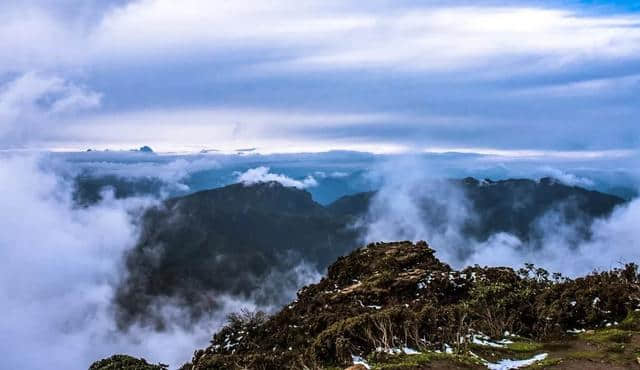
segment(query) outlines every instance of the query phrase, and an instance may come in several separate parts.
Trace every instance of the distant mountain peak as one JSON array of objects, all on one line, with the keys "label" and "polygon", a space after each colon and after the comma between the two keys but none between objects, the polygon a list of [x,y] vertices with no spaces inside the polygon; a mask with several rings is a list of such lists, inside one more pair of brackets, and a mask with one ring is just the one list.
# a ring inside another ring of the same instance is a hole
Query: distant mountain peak
[{"label": "distant mountain peak", "polygon": [[169,203],[173,206],[179,205],[183,207],[188,203],[188,207],[198,207],[198,204],[206,205],[218,210],[224,210],[232,213],[245,212],[249,209],[261,211],[267,213],[307,213],[324,212],[324,207],[314,201],[311,194],[306,190],[284,185],[276,181],[250,183],[236,183],[222,187],[202,191],[169,200]]}]

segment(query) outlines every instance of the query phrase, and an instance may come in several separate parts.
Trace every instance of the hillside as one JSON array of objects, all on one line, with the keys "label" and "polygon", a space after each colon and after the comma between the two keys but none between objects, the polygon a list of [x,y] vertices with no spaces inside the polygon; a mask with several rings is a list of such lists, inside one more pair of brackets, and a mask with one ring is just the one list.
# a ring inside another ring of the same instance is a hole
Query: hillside
[{"label": "hillside", "polygon": [[[141,223],[141,236],[136,246],[126,257],[127,276],[119,287],[116,300],[119,324],[123,329],[135,322],[150,324],[162,329],[164,324],[160,316],[153,313],[154,299],[167,297],[184,306],[195,319],[217,308],[216,297],[222,294],[249,297],[261,305],[279,306],[287,302],[293,292],[303,284],[291,272],[303,262],[311,269],[322,272],[334,260],[350,252],[355,245],[361,244],[368,218],[367,211],[376,197],[376,192],[362,193],[342,198],[325,207],[314,201],[308,192],[270,181],[249,186],[237,184],[170,199],[146,212]],[[552,180],[509,180],[496,182],[466,179],[449,181],[446,186],[459,187],[470,201],[474,215],[462,228],[467,237],[482,240],[497,232],[510,232],[524,239],[536,238],[534,224],[536,219],[552,209],[562,212],[566,220],[581,218],[585,238],[588,237],[588,226],[593,219],[607,214],[623,200],[613,196],[560,184]],[[416,222],[447,222],[438,213],[439,204],[426,200],[421,205],[425,219]]]},{"label": "hillside", "polygon": [[634,368],[640,349],[640,277],[634,264],[572,280],[529,266],[517,271],[502,267],[471,267],[458,271],[439,261],[425,242],[373,243],[339,259],[329,267],[327,276],[318,283],[300,289],[296,299],[271,317],[258,313],[239,313],[230,317],[228,325],[214,335],[209,347],[196,351],[191,363],[184,365],[184,370],[235,369],[341,369],[359,362],[376,369],[481,368],[504,369],[540,361],[546,368],[579,369],[617,369]]},{"label": "hillside", "polygon": [[278,274],[275,284],[293,285],[287,273],[295,268],[303,257],[320,265],[326,265],[338,256],[347,252],[346,246],[353,245],[357,237],[356,231],[345,228],[345,219],[333,217],[320,205],[313,201],[309,193],[273,182],[249,186],[237,184],[168,200],[160,207],[150,209],[144,216],[141,236],[137,246],[127,258],[128,279],[120,287],[117,298],[120,323],[123,327],[136,320],[151,323],[161,328],[163,322],[153,322],[151,313],[147,310],[155,297],[169,296],[178,298],[193,313],[194,318],[215,307],[207,293],[213,292],[247,296],[256,291],[262,291],[262,295],[254,297],[260,304],[282,304],[286,299],[282,287],[265,287],[265,277],[272,273]]}]

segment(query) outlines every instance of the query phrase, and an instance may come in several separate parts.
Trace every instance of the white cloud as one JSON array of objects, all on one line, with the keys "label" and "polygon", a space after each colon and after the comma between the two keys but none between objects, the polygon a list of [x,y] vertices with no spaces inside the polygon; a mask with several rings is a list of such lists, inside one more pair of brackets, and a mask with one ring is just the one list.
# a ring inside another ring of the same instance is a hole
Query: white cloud
[{"label": "white cloud", "polygon": [[110,61],[120,63],[133,59],[166,56],[179,57],[222,53],[226,49],[259,51],[268,43],[271,49],[282,49],[287,56],[274,64],[263,59],[264,67],[282,69],[389,67],[404,70],[454,70],[504,60],[506,56],[545,57],[535,63],[511,63],[512,70],[550,69],[587,59],[612,60],[636,56],[640,48],[640,30],[637,26],[638,18],[633,15],[586,15],[566,9],[535,7],[439,6],[407,6],[390,9],[373,4],[365,6],[355,1],[301,1],[294,3],[283,0],[258,3],[247,0],[227,1],[187,0],[179,2],[167,0],[139,0],[104,9],[102,16],[83,21],[58,19],[51,11],[36,6],[6,12],[0,31],[0,48],[13,51],[9,56],[12,62],[0,68],[33,68],[34,60],[42,66],[82,66]]},{"label": "white cloud", "polygon": [[[303,130],[336,128],[352,125],[381,125],[396,118],[393,114],[377,113],[367,114],[276,109],[228,108],[205,108],[179,109],[163,109],[92,115],[59,120],[59,127],[42,134],[42,139],[51,145],[57,143],[68,146],[68,138],[72,137],[77,141],[104,144],[117,143],[117,146],[132,145],[142,142],[160,148],[178,144],[195,146],[199,148],[208,147],[230,151],[245,147],[256,147],[260,149],[271,149],[304,151],[309,145],[300,141],[292,143],[291,138],[304,139]],[[357,149],[359,143],[346,139],[343,147]],[[384,151],[387,147],[382,145],[378,151]],[[323,151],[328,146],[318,145]],[[319,141],[314,137],[313,142]]]},{"label": "white cloud", "polygon": [[335,171],[327,174],[326,172],[322,171],[316,171],[315,170],[314,175],[319,178],[335,178],[333,179],[345,178],[349,176],[349,173],[340,171]]},{"label": "white cloud", "polygon": [[545,166],[540,169],[540,171],[548,176],[552,177],[567,185],[585,187],[590,187],[594,185],[593,180],[583,177],[578,176],[559,169],[548,166]]},{"label": "white cloud", "polygon": [[[103,176],[110,175],[122,178],[136,179],[143,178],[153,178],[161,180],[170,186],[176,187],[181,190],[188,190],[188,186],[183,183],[186,177],[194,173],[219,168],[220,166],[219,162],[213,158],[209,158],[202,156],[193,157],[189,156],[174,158],[168,161],[161,158],[154,160],[156,158],[144,158],[135,154],[129,159],[128,153],[116,153],[110,157],[98,152],[94,161],[88,160],[92,158],[93,153],[87,154],[87,161],[75,164],[72,169],[80,169],[85,170],[93,176]],[[100,160],[106,157],[110,160]]]},{"label": "white cloud", "polygon": [[[48,119],[59,117],[63,114],[94,108],[100,106],[102,95],[56,76],[33,72],[27,72],[0,86],[0,137],[12,131],[31,130],[35,129],[31,125],[41,125],[46,124]],[[36,134],[34,131],[29,134]]]},{"label": "white cloud", "polygon": [[[55,175],[40,168],[43,164],[33,157],[9,156],[0,159],[0,207],[3,211],[0,220],[3,230],[0,236],[0,258],[6,262],[0,272],[0,310],[3,316],[12,319],[0,321],[0,344],[3,349],[3,365],[8,368],[39,369],[54,364],[60,368],[73,369],[85,368],[94,356],[107,348],[106,344],[113,330],[108,310],[112,293],[112,285],[117,278],[118,266],[123,251],[134,244],[137,232],[130,222],[130,214],[148,202],[141,200],[115,201],[111,199],[88,209],[73,208],[68,185]],[[24,352],[28,348],[38,348],[38,352],[25,357]]]},{"label": "white cloud", "polygon": [[126,53],[141,56],[145,53],[170,53],[187,48],[212,48],[228,46],[234,42],[241,42],[246,46],[257,47],[264,41],[280,42],[280,46],[290,42],[318,43],[322,36],[348,31],[376,21],[369,17],[349,15],[342,15],[331,12],[335,5],[302,1],[295,4],[285,1],[274,1],[263,3],[241,0],[231,2],[221,1],[188,0],[177,3],[169,0],[140,0],[108,12],[91,35],[90,40],[100,52],[112,50],[116,45]]},{"label": "white cloud", "polygon": [[[417,5],[346,1],[256,1],[158,0],[137,0],[102,7],[90,2],[86,17],[74,2],[56,6],[43,1],[20,7],[4,5],[0,12],[0,49],[6,51],[0,61],[0,77],[32,70],[53,71],[67,79],[89,76],[88,81],[98,81],[107,93],[113,88],[112,110],[99,115],[60,120],[55,130],[31,129],[13,137],[14,142],[29,140],[33,145],[73,147],[87,143],[128,145],[143,141],[159,146],[182,145],[288,148],[292,141],[278,138],[314,138],[296,148],[355,149],[368,137],[379,135],[367,149],[382,143],[384,152],[426,141],[445,146],[462,140],[478,142],[487,131],[511,132],[500,127],[529,126],[532,132],[552,126],[559,133],[547,139],[564,145],[572,138],[566,133],[581,122],[607,136],[590,147],[629,147],[635,113],[631,105],[610,99],[572,109],[549,100],[554,96],[606,97],[622,85],[632,93],[638,78],[613,77],[614,67],[640,58],[640,31],[637,14],[598,14],[558,7]],[[99,104],[99,94],[80,88],[48,107],[51,114]],[[555,81],[546,74],[586,71],[595,71],[593,80],[539,88],[539,81]],[[372,79],[350,75],[338,84],[331,83],[332,76],[323,82],[309,82],[307,71],[340,73],[354,69],[375,75]],[[399,101],[376,89],[369,95],[370,82],[380,78],[379,86],[406,88],[407,72],[416,77]],[[521,89],[510,85],[484,86],[487,80],[507,80],[515,74],[525,74],[531,84]],[[202,88],[211,86],[211,94],[224,96],[228,80],[231,99],[215,99],[216,108],[208,104]],[[247,81],[260,87],[245,97],[232,92]],[[134,97],[128,95],[127,78],[135,73],[140,93]],[[367,124],[397,124],[397,130],[366,130]],[[540,107],[524,103],[531,92],[541,96]],[[165,90],[144,75],[167,72],[161,78]],[[301,71],[305,74],[300,85],[285,82]],[[613,130],[602,130],[597,123],[608,120],[616,123]],[[353,101],[335,108],[345,91]],[[456,127],[469,131],[469,135],[450,134]],[[358,114],[344,113],[344,105],[358,109]],[[269,76],[269,81],[254,79],[253,73]],[[309,110],[281,108],[288,101],[288,108],[298,104]],[[354,126],[359,136],[351,135],[345,126]],[[272,97],[268,83],[279,87]],[[180,66],[193,66],[203,69],[202,73]],[[321,101],[322,91],[329,92],[327,102]],[[185,107],[192,97],[198,106]],[[264,108],[275,102],[280,108]],[[316,134],[325,127],[327,136]],[[242,108],[263,105],[258,109]],[[192,73],[198,73],[197,84]]]},{"label": "white cloud", "polygon": [[80,58],[86,51],[86,45],[83,45],[83,35],[75,26],[64,19],[60,18],[46,10],[37,6],[16,6],[12,7],[2,4],[0,10],[0,50],[2,50],[2,58],[0,58],[0,74],[6,72],[23,73],[30,70],[38,70],[52,67],[67,66],[81,60],[85,61],[84,57]]},{"label": "white cloud", "polygon": [[[373,198],[366,216],[358,223],[364,227],[365,233],[363,237],[365,242],[405,240],[426,240],[436,248],[444,260],[448,262],[457,260],[461,247],[467,244],[462,232],[462,226],[464,222],[474,217],[470,201],[465,197],[461,189],[449,185],[446,180],[441,179],[439,171],[418,157],[403,157],[392,159],[376,168],[370,175],[373,182],[377,176],[381,181],[381,187]],[[432,204],[432,208],[426,209],[423,204]]]},{"label": "white cloud", "polygon": [[[640,30],[635,27],[639,19],[631,16],[608,16],[604,17],[584,16],[570,11],[540,8],[496,7],[479,7],[435,7],[400,9],[393,11],[368,13],[360,8],[359,16],[370,17],[373,21],[361,23],[348,32],[348,38],[337,34],[333,38],[327,37],[323,43],[315,44],[311,52],[300,53],[287,61],[270,64],[273,68],[287,70],[294,68],[306,69],[367,68],[392,68],[396,70],[420,70],[453,71],[463,68],[484,68],[487,76],[498,77],[518,72],[529,72],[533,70],[552,70],[565,65],[595,59],[611,60],[615,58],[636,57],[639,50]],[[514,58],[525,57],[531,61],[533,56],[544,58],[532,63],[513,62]],[[510,66],[508,71],[503,68],[493,73],[494,68],[487,68],[490,64]]]},{"label": "white cloud", "polygon": [[607,270],[618,267],[625,263],[637,262],[640,258],[640,253],[637,246],[640,241],[640,233],[637,227],[640,216],[640,200],[636,199],[631,202],[617,208],[610,217],[596,220],[590,229],[593,237],[589,240],[583,240],[577,245],[572,245],[576,240],[576,225],[567,224],[565,220],[552,220],[557,216],[553,212],[542,217],[539,222],[543,238],[540,248],[535,248],[522,241],[513,235],[502,233],[493,235],[485,242],[474,245],[474,253],[465,260],[464,264],[504,265],[517,267],[526,262],[531,262],[555,272],[560,272],[573,276],[586,274],[596,270]]},{"label": "white cloud", "polygon": [[[559,272],[573,276],[586,274],[596,269],[607,270],[618,266],[622,263],[637,262],[640,258],[640,250],[636,247],[640,241],[640,232],[637,226],[640,219],[640,200],[636,199],[615,209],[609,217],[598,219],[589,226],[581,220],[568,221],[558,209],[552,209],[540,217],[530,226],[543,239],[534,243],[526,242],[511,234],[503,232],[494,233],[484,242],[465,235],[465,224],[478,218],[471,203],[462,190],[445,181],[437,180],[440,174],[426,163],[415,159],[402,158],[390,161],[377,169],[375,174],[383,178],[382,186],[374,198],[366,216],[359,223],[365,230],[364,241],[427,240],[444,261],[458,267],[475,264],[520,267],[526,262],[531,262],[555,272]],[[585,239],[582,233],[587,225],[591,234],[591,239]],[[429,209],[423,206],[430,203]]]},{"label": "white cloud", "polygon": [[370,67],[390,66],[413,69],[449,69],[476,64],[511,55],[539,55],[553,57],[545,63],[558,64],[577,61],[581,58],[618,58],[632,56],[639,51],[640,30],[634,27],[639,20],[631,16],[584,16],[567,10],[518,7],[420,7],[400,9],[390,11],[364,7],[355,2],[337,3],[302,2],[293,7],[286,0],[259,4],[249,1],[232,2],[193,0],[178,3],[167,0],[146,0],[133,3],[108,13],[94,34],[106,51],[117,45],[138,53],[175,51],[190,47],[223,47],[233,43],[254,47],[265,41],[288,46],[296,55],[283,65],[305,68]]},{"label": "white cloud", "polygon": [[599,78],[583,81],[562,83],[521,89],[512,92],[513,95],[519,95],[535,97],[535,96],[548,97],[565,97],[569,98],[591,96],[596,96],[606,94],[616,93],[616,94],[633,92],[634,89],[640,87],[640,75],[635,74],[630,76],[606,78]]},{"label": "white cloud", "polygon": [[[0,226],[0,260],[5,261],[0,272],[0,315],[10,320],[0,320],[0,345],[2,349],[2,367],[7,369],[38,370],[50,367],[72,370],[85,370],[95,361],[121,352],[159,362],[168,363],[173,370],[188,361],[194,349],[205,347],[214,332],[225,323],[227,314],[238,311],[242,308],[272,311],[278,307],[256,305],[256,297],[217,295],[214,300],[222,305],[209,316],[189,327],[183,326],[189,315],[181,305],[168,299],[158,299],[155,307],[169,325],[165,331],[159,332],[149,327],[134,325],[126,333],[117,328],[114,314],[113,299],[118,282],[123,278],[123,253],[134,246],[138,238],[137,217],[144,208],[156,204],[158,200],[147,198],[128,198],[120,201],[108,196],[98,204],[85,208],[76,206],[72,199],[72,187],[59,172],[58,163],[50,163],[51,157],[0,153]],[[276,271],[261,283],[256,295],[277,293],[292,297],[299,286],[317,281],[320,274],[312,267],[302,262],[293,269],[278,275]]]},{"label": "white cloud", "polygon": [[503,161],[512,160],[543,160],[547,161],[560,160],[564,160],[589,161],[606,158],[628,158],[638,156],[637,150],[623,149],[599,150],[545,150],[523,149],[506,149],[482,147],[483,148],[473,147],[430,147],[423,150],[426,153],[452,153],[475,154],[487,156],[495,160]]},{"label": "white cloud", "polygon": [[277,182],[288,187],[294,187],[300,189],[317,186],[318,184],[316,180],[312,176],[308,176],[302,180],[296,180],[282,174],[269,173],[270,168],[268,167],[261,166],[256,168],[250,169],[242,173],[236,173],[237,177],[237,181],[246,185],[250,185],[258,183],[271,182]]}]

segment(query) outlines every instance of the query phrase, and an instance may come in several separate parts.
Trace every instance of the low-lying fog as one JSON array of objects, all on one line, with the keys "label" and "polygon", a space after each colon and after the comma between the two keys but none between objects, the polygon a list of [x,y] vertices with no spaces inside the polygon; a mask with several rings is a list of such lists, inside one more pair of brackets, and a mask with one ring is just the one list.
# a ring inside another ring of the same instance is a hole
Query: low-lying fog
[{"label": "low-lying fog", "polygon": [[[174,324],[162,331],[138,325],[123,333],[116,328],[112,303],[115,288],[124,275],[123,253],[135,245],[139,230],[138,218],[145,208],[167,197],[241,181],[247,184],[263,181],[275,181],[311,192],[317,201],[326,204],[342,195],[375,189],[379,190],[366,216],[359,220],[363,229],[362,241],[427,240],[443,260],[457,267],[470,264],[520,266],[527,261],[572,276],[640,260],[640,201],[632,199],[616,209],[610,217],[591,223],[590,240],[576,239],[577,223],[564,220],[561,212],[550,211],[536,221],[532,229],[542,237],[543,243],[533,246],[513,235],[499,232],[482,241],[467,239],[461,231],[462,224],[474,215],[463,193],[440,180],[470,176],[495,179],[551,176],[566,184],[611,192],[623,197],[634,198],[638,171],[635,163],[613,167],[605,161],[582,162],[521,160],[460,154],[400,156],[382,156],[343,152],[297,155],[214,155],[168,156],[138,153],[99,153],[63,154],[1,154],[0,167],[0,258],[4,262],[0,274],[0,330],[4,356],[2,366],[11,369],[37,370],[51,366],[67,369],[86,369],[91,362],[115,353],[125,353],[177,366],[188,360],[195,349],[206,345],[213,332],[223,324],[227,314],[243,308],[273,311],[278,307],[259,307],[250,299],[230,295],[218,298],[224,303],[218,311],[187,330],[181,323],[182,309],[168,300],[157,309]],[[121,180],[135,189],[122,193],[96,185],[99,197],[80,202],[76,189],[78,176],[85,179],[108,178]],[[323,272],[310,269],[301,260],[299,267],[291,272],[298,278],[285,294],[293,298],[297,287],[318,280]],[[440,203],[445,224],[426,222],[419,203],[430,198]],[[147,186],[134,187],[142,180]]]}]

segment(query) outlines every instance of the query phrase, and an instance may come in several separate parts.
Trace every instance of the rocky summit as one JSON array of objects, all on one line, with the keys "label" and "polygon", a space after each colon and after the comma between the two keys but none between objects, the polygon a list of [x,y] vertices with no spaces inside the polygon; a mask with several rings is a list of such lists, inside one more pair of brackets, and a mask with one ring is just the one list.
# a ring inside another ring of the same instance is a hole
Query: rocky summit
[{"label": "rocky summit", "polygon": [[[636,264],[629,264],[610,271],[593,273],[585,277],[570,279],[527,264],[521,269],[473,266],[457,271],[439,260],[426,242],[373,243],[340,258],[329,267],[327,276],[318,283],[302,288],[294,301],[272,316],[257,312],[242,312],[230,316],[227,325],[214,335],[209,346],[195,352],[191,362],[183,366],[182,370],[228,369],[417,369],[491,368],[620,369],[637,368],[640,348],[640,279]],[[135,369],[139,367],[107,367],[106,359],[90,369]]]}]

